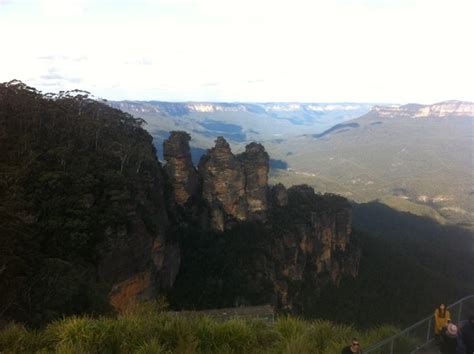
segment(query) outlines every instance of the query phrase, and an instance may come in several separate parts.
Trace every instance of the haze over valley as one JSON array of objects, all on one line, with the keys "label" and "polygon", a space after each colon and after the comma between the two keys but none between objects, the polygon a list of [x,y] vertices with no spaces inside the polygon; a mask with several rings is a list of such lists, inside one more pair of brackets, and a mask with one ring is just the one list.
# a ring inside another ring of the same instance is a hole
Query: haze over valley
[{"label": "haze over valley", "polygon": [[430,105],[411,104],[405,105],[390,104],[385,106],[366,103],[264,103],[188,103],[121,101],[108,103],[137,117],[142,117],[149,123],[144,127],[152,134],[160,156],[162,143],[172,130],[184,130],[192,134],[191,147],[195,164],[218,136],[224,136],[238,152],[246,144],[254,140],[263,143],[271,154],[271,182],[289,185],[304,183],[312,186],[321,193],[328,192],[339,194],[358,202],[378,200],[398,210],[429,217],[443,223],[458,223],[470,227],[474,217],[473,154],[474,144],[473,131],[474,103],[458,101],[446,101]]},{"label": "haze over valley", "polygon": [[438,343],[462,354],[473,354],[474,348],[474,257],[474,0],[161,0],[109,1],[81,0],[0,0],[0,306],[0,353],[243,354],[438,353]]}]

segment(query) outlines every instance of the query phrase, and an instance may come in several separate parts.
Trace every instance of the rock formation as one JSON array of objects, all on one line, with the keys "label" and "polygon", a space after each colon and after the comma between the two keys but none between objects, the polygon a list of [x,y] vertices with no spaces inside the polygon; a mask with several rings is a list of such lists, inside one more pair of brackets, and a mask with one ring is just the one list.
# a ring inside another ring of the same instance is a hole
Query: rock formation
[{"label": "rock formation", "polygon": [[6,317],[23,321],[48,321],[68,313],[100,312],[106,300],[118,310],[126,309],[129,304],[165,293],[177,308],[231,306],[237,303],[257,304],[274,300],[280,310],[297,312],[303,310],[305,299],[314,295],[313,291],[331,281],[337,283],[342,276],[356,274],[358,265],[357,247],[351,235],[350,207],[345,199],[329,196],[317,196],[311,188],[303,186],[286,189],[281,185],[268,188],[269,157],[262,145],[254,143],[248,145],[243,153],[234,155],[225,139],[217,138],[215,146],[201,159],[197,171],[192,164],[188,133],[173,131],[164,145],[165,168],[158,161],[152,138],[141,126],[142,121],[120,111],[88,98],[86,93],[69,92],[46,96],[20,82],[14,81],[0,86],[0,150],[7,153],[0,155],[0,163],[11,176],[1,181],[4,188],[0,188],[0,210],[5,232],[3,254],[7,282],[0,283],[2,296],[14,305]]},{"label": "rock formation", "polygon": [[248,207],[245,192],[245,175],[241,163],[232,153],[229,145],[224,138],[220,137],[216,141],[215,147],[209,150],[207,155],[203,156],[199,164],[198,169],[203,181],[202,194],[203,198],[210,207],[211,221],[211,227],[220,231],[224,230],[226,223],[231,219],[242,221],[246,220],[248,215]]},{"label": "rock formation", "polygon": [[172,187],[175,200],[177,204],[182,205],[186,203],[189,199],[192,196],[196,193],[198,185],[198,178],[197,173],[192,163],[191,154],[189,145],[190,135],[184,132],[172,131],[169,138],[163,143],[164,158],[167,163],[165,167],[165,171],[170,179],[170,183]]},{"label": "rock formation", "polygon": [[[350,205],[345,198],[331,195],[319,196],[309,186],[298,186],[287,189],[281,184],[268,188],[269,157],[262,145],[255,143],[248,144],[242,154],[234,155],[225,139],[221,137],[216,140],[216,145],[203,156],[198,167],[199,177],[202,181],[202,190],[197,199],[202,200],[210,229],[222,233],[218,236],[224,248],[218,252],[203,245],[203,250],[193,242],[192,249],[186,250],[187,244],[180,245],[189,254],[205,253],[199,257],[199,265],[183,257],[185,265],[182,276],[188,280],[182,283],[178,274],[177,290],[189,287],[197,289],[204,284],[211,284],[205,289],[217,298],[228,300],[232,303],[214,303],[213,306],[229,306],[233,303],[272,302],[282,311],[301,312],[308,297],[314,296],[314,291],[331,282],[337,284],[343,276],[357,276],[360,254],[356,240],[352,237]],[[185,273],[203,266],[203,259],[210,263],[205,269],[236,269],[237,275],[195,272],[191,275]],[[227,245],[234,247],[231,237],[244,237],[245,241],[237,248],[226,250]],[[224,259],[224,263],[219,253],[239,252],[240,256],[233,261],[230,257]],[[238,277],[240,281],[239,290],[229,297],[229,289]],[[249,230],[239,229],[242,222],[253,223]],[[170,182],[177,179],[173,176],[169,176]],[[185,146],[179,151],[190,151]],[[183,139],[184,144],[190,139]],[[196,301],[193,306],[200,306]]]},{"label": "rock formation", "polygon": [[250,220],[265,220],[265,213],[268,207],[267,198],[267,193],[269,166],[269,156],[262,144],[252,143],[246,146],[246,150],[242,154],[238,155],[238,159],[241,161],[243,170],[245,177],[245,192],[248,208],[248,216]]},{"label": "rock formation", "polygon": [[357,276],[360,254],[357,245],[351,234],[351,210],[349,204],[344,198],[333,196],[322,196],[315,194],[313,188],[306,186],[295,186],[286,191],[281,184],[272,188],[272,196],[273,204],[268,223],[272,251],[267,257],[267,272],[273,281],[276,296],[280,310],[299,313],[304,312],[304,304],[308,297],[314,296],[310,294],[330,282],[338,284],[343,276]]},{"label": "rock formation", "polygon": [[283,184],[279,183],[271,188],[271,191],[272,201],[275,206],[282,207],[287,206],[288,202],[288,193],[286,189]]},{"label": "rock formation", "polygon": [[240,221],[255,220],[265,220],[265,214],[268,207],[267,196],[269,164],[269,157],[264,148],[261,144],[253,143],[246,145],[246,151],[236,156],[232,153],[229,145],[223,137],[218,137],[214,148],[210,149],[201,159],[198,170],[203,182],[202,191],[202,197],[209,207],[211,229],[222,231]]}]

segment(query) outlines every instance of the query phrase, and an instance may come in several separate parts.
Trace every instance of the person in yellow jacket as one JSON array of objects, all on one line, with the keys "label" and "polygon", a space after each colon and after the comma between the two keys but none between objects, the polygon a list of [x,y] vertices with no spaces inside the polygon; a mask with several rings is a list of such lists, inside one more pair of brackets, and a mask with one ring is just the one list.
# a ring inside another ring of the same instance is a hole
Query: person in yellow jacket
[{"label": "person in yellow jacket", "polygon": [[435,311],[434,315],[435,321],[434,331],[436,337],[440,336],[443,328],[447,327],[451,319],[449,310],[447,310],[445,304],[441,303]]}]

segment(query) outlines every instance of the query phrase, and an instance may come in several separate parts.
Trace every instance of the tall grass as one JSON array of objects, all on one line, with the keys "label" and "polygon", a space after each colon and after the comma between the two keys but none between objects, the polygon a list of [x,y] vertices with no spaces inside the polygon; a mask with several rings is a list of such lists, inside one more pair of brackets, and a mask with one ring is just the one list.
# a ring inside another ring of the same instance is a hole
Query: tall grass
[{"label": "tall grass", "polygon": [[325,354],[340,353],[341,348],[349,343],[352,337],[358,337],[363,344],[367,346],[395,333],[397,328],[386,326],[366,331],[359,331],[350,326],[340,325],[327,321],[307,321],[292,317],[281,317],[274,324],[260,320],[248,320],[234,319],[224,322],[208,317],[189,314],[185,316],[164,311],[161,306],[146,304],[138,308],[116,317],[71,317],[56,321],[39,331],[29,330],[20,325],[13,324],[0,331],[0,352],[7,353],[102,353],[134,353],[138,354],[157,353],[178,353],[182,354],[201,353],[266,353],[299,354],[318,353]]}]

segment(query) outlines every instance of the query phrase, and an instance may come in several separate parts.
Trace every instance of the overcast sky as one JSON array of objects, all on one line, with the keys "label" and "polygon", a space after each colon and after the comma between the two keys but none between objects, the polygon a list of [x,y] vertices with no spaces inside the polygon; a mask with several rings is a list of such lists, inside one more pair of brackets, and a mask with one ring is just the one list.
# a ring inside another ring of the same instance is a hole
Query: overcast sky
[{"label": "overcast sky", "polygon": [[388,102],[399,103],[417,102],[430,103],[450,99],[474,101],[474,0],[194,0],[0,0],[0,82],[18,79],[43,91],[52,91],[80,88],[106,99],[133,99],[221,101]]}]

